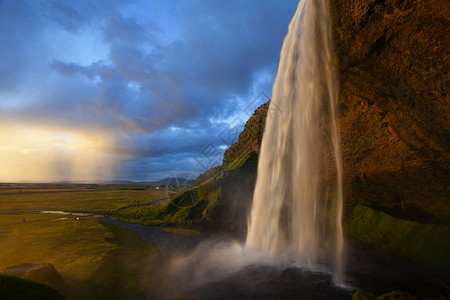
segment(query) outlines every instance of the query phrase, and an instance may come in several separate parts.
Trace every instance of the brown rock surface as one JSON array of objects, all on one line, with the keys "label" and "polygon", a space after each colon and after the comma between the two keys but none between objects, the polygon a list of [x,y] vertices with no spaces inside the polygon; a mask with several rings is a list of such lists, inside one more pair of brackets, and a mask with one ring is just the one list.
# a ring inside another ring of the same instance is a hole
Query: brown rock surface
[{"label": "brown rock surface", "polygon": [[450,3],[445,0],[406,0],[402,1],[348,0],[332,0],[331,5],[335,35],[337,59],[341,84],[341,133],[345,177],[350,181],[347,187],[347,200],[374,203],[378,205],[428,213],[447,219],[450,215],[449,191],[450,173],[450,151],[449,50],[449,27]]}]

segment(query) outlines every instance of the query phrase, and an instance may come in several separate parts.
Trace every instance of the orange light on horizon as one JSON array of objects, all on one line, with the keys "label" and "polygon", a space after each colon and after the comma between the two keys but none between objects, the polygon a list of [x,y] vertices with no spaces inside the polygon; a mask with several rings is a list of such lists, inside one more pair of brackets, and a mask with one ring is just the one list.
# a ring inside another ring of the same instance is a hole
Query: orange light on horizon
[{"label": "orange light on horizon", "polygon": [[42,182],[55,181],[79,181],[108,180],[113,178],[113,167],[117,157],[107,151],[115,146],[112,138],[106,134],[65,130],[50,128],[31,128],[8,126],[9,128],[0,128],[0,182],[13,182],[36,181]]}]

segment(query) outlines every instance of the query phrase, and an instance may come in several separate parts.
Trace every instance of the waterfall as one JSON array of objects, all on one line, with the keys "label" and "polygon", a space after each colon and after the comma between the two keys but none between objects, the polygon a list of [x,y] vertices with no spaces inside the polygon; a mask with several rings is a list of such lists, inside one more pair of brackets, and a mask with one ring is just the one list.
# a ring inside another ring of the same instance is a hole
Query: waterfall
[{"label": "waterfall", "polygon": [[291,23],[282,48],[278,72],[274,86],[261,147],[257,179],[250,216],[246,244],[246,248],[259,250],[275,258],[293,258],[305,267],[328,266],[333,270],[335,281],[342,282],[344,244],[342,224],[343,208],[342,175],[342,162],[340,148],[339,126],[337,117],[338,93],[338,80],[334,65],[331,24],[328,0],[301,0]]}]

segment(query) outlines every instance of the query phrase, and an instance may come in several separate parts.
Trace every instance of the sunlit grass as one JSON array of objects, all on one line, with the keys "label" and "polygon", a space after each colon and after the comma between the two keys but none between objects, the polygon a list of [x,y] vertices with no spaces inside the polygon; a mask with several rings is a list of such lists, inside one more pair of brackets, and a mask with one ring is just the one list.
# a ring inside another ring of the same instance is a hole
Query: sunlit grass
[{"label": "sunlit grass", "polygon": [[[107,299],[119,289],[126,289],[128,295],[132,288],[136,289],[140,282],[135,280],[143,265],[143,260],[153,259],[157,252],[156,249],[127,230],[117,226],[102,223],[94,217],[70,217],[66,220],[54,221],[55,215],[36,215],[23,215],[1,216],[0,221],[0,269],[25,262],[36,263],[52,263],[61,274],[68,284],[69,288],[68,297],[75,299],[81,297],[95,299]],[[119,281],[126,284],[119,285]]]},{"label": "sunlit grass", "polygon": [[[141,205],[177,194],[181,191],[162,191],[147,189],[143,187],[104,187],[98,186],[91,189],[75,186],[24,186],[20,187],[0,186],[0,270],[10,266],[25,263],[52,263],[67,283],[67,289],[62,291],[68,299],[114,299],[120,296],[121,299],[130,299],[143,298],[142,280],[151,276],[149,271],[158,252],[155,248],[126,229],[116,225],[107,224],[92,216],[84,217],[68,215],[42,214],[37,212],[48,210],[73,212],[108,213],[124,207],[140,209],[148,207]],[[146,283],[147,289],[158,282],[153,278]],[[195,234],[192,232],[183,232],[183,234]],[[162,200],[161,205],[168,202]]]},{"label": "sunlit grass", "polygon": [[148,297],[147,290],[152,290],[158,287],[158,277],[150,270],[154,268],[154,264],[158,256],[158,252],[156,248],[132,234],[129,230],[119,226],[105,223],[104,226],[114,234],[114,238],[109,241],[117,245],[115,249],[106,253],[102,258],[102,264],[90,278],[89,287],[89,296],[93,299],[142,299]]},{"label": "sunlit grass", "polygon": [[[64,278],[78,279],[86,277],[91,270],[97,268],[101,263],[101,258],[104,253],[113,249],[117,246],[107,240],[113,238],[113,234],[108,230],[95,218],[89,217],[77,219],[72,217],[62,221],[52,221],[56,217],[49,215],[19,215],[15,216],[3,216],[0,220],[1,231],[0,236],[0,269],[24,262],[39,263],[52,263],[58,271],[62,273]],[[22,223],[22,219],[27,220]]]},{"label": "sunlit grass", "polygon": [[192,236],[197,236],[201,235],[201,233],[195,230],[186,228],[171,228],[167,227],[162,229],[167,232],[181,235]]},{"label": "sunlit grass", "polygon": [[58,210],[80,212],[96,212],[100,213],[104,212],[113,211],[125,206],[140,204],[146,203],[168,197],[167,191],[159,191],[143,189],[142,190],[102,189],[95,190],[79,189],[68,189],[0,189],[0,214],[16,214],[36,212],[43,210]]}]

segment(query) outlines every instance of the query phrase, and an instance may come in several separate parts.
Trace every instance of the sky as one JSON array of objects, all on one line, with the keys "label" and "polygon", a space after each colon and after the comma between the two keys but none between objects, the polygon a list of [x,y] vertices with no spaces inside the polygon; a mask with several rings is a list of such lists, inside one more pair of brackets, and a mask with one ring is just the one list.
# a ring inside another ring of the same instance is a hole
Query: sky
[{"label": "sky", "polygon": [[0,182],[125,180],[146,181],[178,176],[193,178],[214,166],[221,164],[223,153],[237,138],[246,121],[257,107],[269,99],[277,71],[282,43],[299,0],[230,0],[226,1],[204,0],[122,0],[75,1],[71,0],[0,0]]}]

